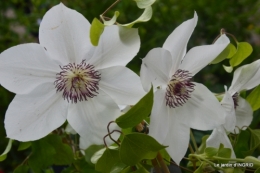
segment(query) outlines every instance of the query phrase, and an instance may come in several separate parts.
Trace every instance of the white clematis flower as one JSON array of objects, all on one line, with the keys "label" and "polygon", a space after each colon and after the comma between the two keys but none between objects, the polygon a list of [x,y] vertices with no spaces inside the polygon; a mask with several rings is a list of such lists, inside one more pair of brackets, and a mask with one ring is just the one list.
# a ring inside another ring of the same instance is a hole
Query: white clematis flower
[{"label": "white clematis flower", "polygon": [[212,45],[201,46],[192,48],[189,52],[186,53],[186,49],[187,43],[196,25],[198,18],[196,12],[193,18],[183,23],[172,32],[165,42],[162,48],[156,48],[151,50],[143,60],[141,71],[141,79],[145,90],[148,90],[152,81],[154,88],[158,88],[154,95],[154,104],[151,115],[149,134],[162,144],[168,146],[166,149],[174,161],[178,164],[185,154],[188,147],[190,131],[190,127],[199,130],[209,130],[214,128],[225,122],[224,110],[220,105],[218,101],[210,91],[203,85],[198,83],[192,82],[192,77],[222,52],[229,43],[229,40],[224,34]]},{"label": "white clematis flower", "polygon": [[[120,35],[118,26],[112,26],[106,27],[100,38],[99,45],[96,47],[92,46],[89,37],[90,23],[79,13],[66,7],[61,3],[49,10],[45,15],[40,25],[39,34],[39,38],[40,44],[24,44],[13,47],[3,52],[0,56],[0,84],[10,91],[17,94],[11,103],[6,113],[5,122],[5,127],[8,137],[14,139],[21,141],[25,141],[36,140],[45,136],[60,126],[67,120],[74,130],[89,141],[87,145],[102,143],[103,136],[107,134],[107,124],[121,114],[117,104],[134,105],[145,93],[142,87],[140,79],[136,74],[124,66],[137,54],[140,46],[140,41],[137,29],[128,29],[124,30],[124,35]],[[110,128],[116,128],[114,123]]]},{"label": "white clematis flower", "polygon": [[243,98],[239,96],[239,92],[243,90],[248,90],[253,88],[260,84],[260,59],[250,64],[242,66],[235,70],[233,79],[229,91],[225,87],[226,92],[221,102],[222,107],[225,109],[226,119],[226,123],[215,129],[214,129],[212,133],[206,141],[206,145],[210,147],[214,147],[218,148],[221,142],[226,148],[231,148],[232,152],[231,158],[235,158],[236,157],[229,139],[227,137],[227,132],[235,133],[239,133],[239,128],[249,126],[253,118],[253,111],[249,103]]}]

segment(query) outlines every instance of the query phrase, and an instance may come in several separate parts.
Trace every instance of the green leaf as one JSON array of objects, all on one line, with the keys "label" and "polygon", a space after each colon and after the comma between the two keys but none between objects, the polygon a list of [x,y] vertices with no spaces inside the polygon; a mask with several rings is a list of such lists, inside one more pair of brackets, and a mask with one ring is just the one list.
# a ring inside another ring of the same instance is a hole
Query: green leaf
[{"label": "green leaf", "polygon": [[258,130],[253,130],[249,129],[251,133],[250,144],[250,149],[252,149],[258,147],[260,143],[260,131]]},{"label": "green leaf", "polygon": [[226,72],[231,73],[233,71],[233,67],[231,66],[227,66],[223,65],[223,69],[224,68]]},{"label": "green leaf", "polygon": [[150,173],[143,167],[142,167],[137,170],[131,173]]},{"label": "green leaf", "polygon": [[71,164],[74,160],[74,155],[69,145],[63,143],[61,137],[57,135],[52,134],[47,136],[46,137],[36,141],[31,142],[32,144],[32,154],[29,158],[28,161],[29,165],[33,170],[36,173],[41,172],[41,169],[43,169],[53,164],[58,165],[64,165]]},{"label": "green leaf", "polygon": [[202,141],[201,144],[198,149],[199,153],[200,154],[204,153],[204,151],[206,147],[206,140],[208,139],[209,135],[206,135],[202,137]]},{"label": "green leaf", "polygon": [[105,19],[104,20],[102,16],[100,16],[103,21],[104,25],[106,26],[110,26],[114,24],[115,24],[115,23],[117,19],[120,14],[118,11],[115,11],[114,15],[111,20],[107,21]]},{"label": "green leaf", "polygon": [[229,48],[229,53],[227,57],[229,59],[235,54],[237,50],[235,46],[231,43],[230,42],[228,46]]},{"label": "green leaf", "polygon": [[2,154],[0,156],[0,162],[5,160],[9,151],[11,150],[13,140],[11,139],[10,138],[6,148]]},{"label": "green leaf", "polygon": [[58,165],[64,165],[71,164],[74,160],[74,156],[73,152],[71,148],[68,144],[64,144],[61,137],[57,135],[51,135],[47,136],[48,143],[50,144],[54,147],[55,151],[55,155],[53,157],[53,164]]},{"label": "green leaf", "polygon": [[[217,155],[218,157],[227,158],[231,158],[231,154],[232,152],[230,148],[220,148]],[[230,161],[219,160],[218,163],[221,163],[219,164],[223,163],[227,163]]]},{"label": "green leaf", "polygon": [[122,171],[126,166],[125,164],[120,161],[121,162],[116,163],[116,165],[111,169],[111,173],[121,173]]},{"label": "green leaf", "polygon": [[79,159],[81,160],[76,160],[71,166],[63,170],[62,173],[99,173],[101,172],[97,172],[94,167],[85,162],[85,160],[83,159]]},{"label": "green leaf", "polygon": [[29,169],[30,168],[26,165],[21,165],[19,166],[15,169],[13,173],[28,173]]},{"label": "green leaf", "polygon": [[[97,151],[93,154],[91,158],[91,162],[92,164],[96,164],[99,159],[103,154],[105,152],[106,148],[105,147]],[[107,148],[112,149],[116,149],[119,147],[115,146],[110,146]]]},{"label": "green leaf", "polygon": [[233,173],[243,173],[245,172],[240,169],[242,168],[234,168],[234,169]]},{"label": "green leaf", "polygon": [[254,111],[255,111],[260,108],[260,101],[259,97],[260,93],[260,85],[255,88],[254,89],[247,97],[246,99],[249,103],[251,106],[253,110]]},{"label": "green leaf", "polygon": [[122,171],[119,173],[130,173],[131,171],[131,167],[129,166],[127,167]]},{"label": "green leaf", "polygon": [[97,162],[96,167],[95,165],[96,170],[101,172],[104,173],[111,173],[112,168],[116,165],[116,163],[120,161],[119,155],[119,151],[117,150],[107,148],[103,154]]},{"label": "green leaf", "polygon": [[31,146],[31,142],[20,142],[18,149],[18,151],[21,151],[26,149],[30,147]]},{"label": "green leaf", "polygon": [[212,157],[217,155],[218,151],[218,149],[216,148],[210,147],[206,147],[208,148],[205,148],[204,152],[208,157]]},{"label": "green leaf", "polygon": [[127,112],[115,120],[119,127],[123,128],[127,128],[132,127],[138,124],[139,123],[150,114],[153,104],[153,88],[151,87],[150,91],[134,106]]},{"label": "green leaf", "polygon": [[216,64],[224,60],[228,57],[230,50],[229,44],[214,60],[209,64]]},{"label": "green leaf", "polygon": [[133,0],[136,1],[138,8],[142,9],[147,8],[147,7],[152,5],[156,0]]},{"label": "green leaf", "polygon": [[238,65],[251,54],[253,50],[252,47],[249,43],[245,42],[237,42],[237,50],[236,52],[229,61],[231,66],[234,67]]},{"label": "green leaf", "polygon": [[239,135],[235,146],[234,147],[234,151],[236,154],[237,158],[243,158],[247,156],[245,152],[249,150],[250,133],[248,130],[242,130]]},{"label": "green leaf", "polygon": [[253,163],[253,168],[260,168],[260,160],[252,156],[249,156],[245,157],[244,161],[245,159],[245,163]]},{"label": "green leaf", "polygon": [[260,168],[259,168],[257,169],[256,169],[254,173],[260,173]]},{"label": "green leaf", "polygon": [[167,147],[160,145],[154,138],[145,134],[137,133],[130,133],[132,134],[125,135],[125,136],[121,144],[121,146],[119,150],[121,161],[127,165],[133,166],[134,165],[140,162],[141,160],[146,159],[151,159],[155,158],[159,150],[160,150]]},{"label": "green leaf", "polygon": [[130,28],[136,23],[145,22],[150,20],[152,16],[153,10],[152,12],[152,8],[151,6],[147,6],[149,7],[145,8],[144,12],[142,14],[139,18],[132,22],[127,24],[124,24],[121,26],[125,26]]},{"label": "green leaf", "polygon": [[35,173],[42,173],[41,170],[53,164],[53,156],[54,156],[56,152],[54,147],[50,144],[49,145],[48,141],[46,137],[39,140],[35,141],[32,142],[32,155],[29,157],[28,162],[28,163],[30,167],[33,171]]},{"label": "green leaf", "polygon": [[99,42],[99,39],[101,35],[103,32],[105,26],[96,18],[94,18],[91,25],[90,32],[90,37],[91,43],[95,46],[97,46]]},{"label": "green leaf", "polygon": [[196,169],[194,173],[202,173],[203,171],[203,163],[204,165],[203,161],[197,169]]},{"label": "green leaf", "polygon": [[[99,151],[99,150],[104,148],[104,145],[92,145],[86,149],[85,152],[85,158],[86,162],[90,165],[94,165],[93,164],[91,161],[92,156],[98,151]],[[100,156],[101,158],[101,155]]]}]

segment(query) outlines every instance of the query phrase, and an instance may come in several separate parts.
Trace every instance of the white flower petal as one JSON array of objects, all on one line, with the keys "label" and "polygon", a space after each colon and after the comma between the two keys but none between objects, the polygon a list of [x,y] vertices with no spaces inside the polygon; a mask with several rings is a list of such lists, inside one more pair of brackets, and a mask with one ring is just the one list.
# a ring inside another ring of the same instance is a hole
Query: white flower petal
[{"label": "white flower petal", "polygon": [[166,49],[171,52],[171,53],[173,57],[176,61],[173,65],[173,73],[175,72],[186,52],[186,50],[187,44],[192,33],[197,23],[198,19],[196,12],[195,12],[193,18],[184,22],[175,29],[168,37],[165,42],[163,46],[164,49]]},{"label": "white flower petal", "polygon": [[40,44],[44,46],[50,54],[52,58],[64,63],[64,65],[75,62],[76,63],[80,63],[82,59],[89,59],[91,56],[90,52],[94,47],[91,45],[89,37],[90,24],[85,18],[85,17],[76,11],[68,8],[61,3],[53,7],[45,14],[41,22],[39,32],[39,36]]},{"label": "white flower petal", "polygon": [[141,82],[145,91],[148,92],[150,89],[152,85],[152,77],[149,70],[148,70],[147,66],[143,63],[142,63],[140,72],[140,76]]},{"label": "white flower petal", "polygon": [[67,114],[68,108],[68,102],[63,99],[61,93],[56,93],[53,83],[47,83],[43,84],[28,94],[24,95],[16,95],[11,103],[8,108],[5,119],[5,127],[7,134],[7,138],[15,139],[21,141],[27,141],[36,140],[41,138],[45,136],[60,126],[65,122]]},{"label": "white flower petal", "polygon": [[229,40],[226,36],[227,35],[223,35],[212,45],[208,45],[195,47],[190,50],[189,51],[185,56],[180,66],[180,69],[185,70],[187,70],[194,75],[216,58],[222,51],[226,48],[230,41]]},{"label": "white flower petal", "polygon": [[248,90],[253,88],[259,84],[260,82],[260,60],[257,60],[250,64],[244,65],[235,70],[233,78],[232,83],[229,89],[229,92],[233,95],[237,92],[242,91],[240,90],[246,89]]},{"label": "white flower petal", "polygon": [[197,83],[193,82],[195,83],[194,91],[191,94],[191,98],[188,99],[186,103],[181,106],[174,108],[176,112],[175,117],[188,126],[194,129],[201,130],[211,130],[225,123],[225,114],[224,110],[216,98],[204,85]]},{"label": "white flower petal", "polygon": [[233,131],[235,128],[236,120],[236,116],[235,112],[234,103],[233,99],[229,92],[227,92],[226,86],[225,88],[226,92],[221,102],[221,106],[225,109],[225,115],[226,117],[225,124],[223,125],[227,131]]},{"label": "white flower petal", "polygon": [[[153,83],[154,87],[156,87],[160,85],[164,85],[166,86],[170,78],[170,73],[172,66],[172,57],[169,51],[166,50],[161,48],[155,48],[151,50],[142,61],[142,67],[144,67],[144,65],[147,69],[147,71],[140,75],[146,74],[148,73],[150,77],[151,81],[149,81]],[[145,77],[140,77],[143,78]]]},{"label": "white flower petal", "polygon": [[[93,144],[103,144],[103,137],[108,134],[107,130],[107,126],[110,121],[114,121],[121,114],[120,110],[115,102],[113,102],[112,98],[105,93],[99,89],[99,94],[96,96],[86,101],[79,102],[75,104],[71,104],[69,108],[68,115],[68,121],[75,131],[83,138],[87,140],[84,146],[86,148]],[[111,132],[119,127],[113,122],[109,127]],[[116,135],[115,136],[115,141],[119,137],[119,133],[116,132],[112,134]],[[107,145],[111,143],[111,140],[108,138],[106,138]]]},{"label": "white flower petal", "polygon": [[190,133],[190,128],[184,124],[178,121],[173,117],[175,116],[170,116],[170,118],[169,120],[171,123],[170,127],[164,142],[163,141],[163,145],[168,146],[166,149],[169,154],[174,161],[175,161],[175,163],[179,165],[180,162],[184,156],[187,151],[188,145],[189,145]]},{"label": "white flower petal", "polygon": [[138,76],[133,72],[127,68],[122,66],[115,66],[107,68],[103,69],[98,70],[101,74],[101,79],[99,83],[99,86],[101,90],[102,90],[110,96],[117,104],[132,105],[136,104],[145,94],[139,76]]},{"label": "white flower petal", "polygon": [[94,65],[97,70],[100,69],[115,66],[124,66],[129,62],[132,60],[139,50],[140,46],[140,39],[138,34],[138,30],[133,28],[123,28],[118,26],[112,25],[114,26],[107,26],[101,36],[99,40],[98,46],[95,49],[91,59],[90,59],[89,63]]},{"label": "white flower petal", "polygon": [[172,124],[171,123],[169,117],[169,112],[166,106],[165,95],[165,91],[160,89],[158,89],[154,94],[154,102],[150,118],[149,133],[149,135],[155,138],[158,142],[163,143],[164,139],[165,140],[168,130]]},{"label": "white flower petal", "polygon": [[223,144],[225,148],[230,148],[232,152],[231,154],[231,158],[236,158],[236,155],[235,154],[231,143],[227,136],[227,135],[223,126],[219,126],[219,127],[214,129],[212,133],[206,141],[206,146],[209,147],[219,148],[219,147],[221,143]]},{"label": "white flower petal", "polygon": [[0,54],[0,81],[1,85],[8,89],[10,91],[19,94],[25,94],[30,92],[38,86],[48,82],[52,83],[55,81],[56,73],[60,71],[59,64],[55,61],[51,60],[48,54],[43,47],[38,44],[30,43],[32,44],[24,44],[13,47],[5,51]]},{"label": "white flower petal", "polygon": [[[246,100],[239,96],[238,102],[238,106],[236,108],[236,126],[240,128],[244,127],[245,126],[249,126],[251,124],[253,117],[253,111],[250,105]],[[239,132],[237,128],[235,129],[237,134]],[[242,129],[245,130],[245,128]]]}]

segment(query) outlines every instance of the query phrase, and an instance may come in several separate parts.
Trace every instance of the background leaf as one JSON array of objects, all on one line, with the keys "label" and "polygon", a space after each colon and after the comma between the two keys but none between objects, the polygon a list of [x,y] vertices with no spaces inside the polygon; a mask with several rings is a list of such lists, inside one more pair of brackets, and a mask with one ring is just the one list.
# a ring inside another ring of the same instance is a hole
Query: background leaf
[{"label": "background leaf", "polygon": [[155,139],[148,135],[140,133],[130,133],[132,134],[125,135],[121,144],[119,151],[120,157],[122,162],[128,165],[132,166],[140,162],[141,160],[146,159],[151,159],[155,158],[157,154],[161,149],[166,148],[166,147],[158,143]]},{"label": "background leaf", "polygon": [[231,66],[234,67],[238,65],[244,60],[251,54],[253,50],[251,45],[249,43],[245,42],[238,42],[237,45],[237,50],[235,54],[234,54],[232,58],[231,56],[230,62],[229,60]]},{"label": "background leaf", "polygon": [[150,114],[153,104],[153,87],[151,87],[150,91],[135,105],[127,112],[115,120],[119,127],[123,128],[127,128],[132,127],[138,124]]},{"label": "background leaf", "polygon": [[101,35],[103,32],[105,26],[96,18],[94,18],[91,25],[90,32],[90,37],[91,43],[95,46],[97,46],[99,41],[99,39]]}]

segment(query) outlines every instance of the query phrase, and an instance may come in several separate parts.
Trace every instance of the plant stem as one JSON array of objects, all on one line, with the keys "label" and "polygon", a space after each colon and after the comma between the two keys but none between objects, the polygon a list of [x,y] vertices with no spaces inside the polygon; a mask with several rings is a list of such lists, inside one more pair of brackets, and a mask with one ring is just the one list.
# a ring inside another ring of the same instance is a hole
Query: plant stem
[{"label": "plant stem", "polygon": [[193,145],[195,148],[195,153],[199,153],[197,144],[195,138],[191,129],[190,130],[190,134],[191,140],[193,144]]},{"label": "plant stem", "polygon": [[166,164],[165,163],[163,158],[161,154],[160,153],[159,151],[156,157],[164,173],[170,173],[170,172]]},{"label": "plant stem", "polygon": [[116,0],[115,2],[102,13],[101,16],[105,15],[108,11],[116,5],[120,0]]},{"label": "plant stem", "polygon": [[244,159],[240,159],[228,158],[224,158],[216,156],[213,156],[213,159],[221,160],[226,161],[234,161],[241,162],[245,162],[245,160]]},{"label": "plant stem", "polygon": [[156,173],[162,173],[159,165],[156,158],[155,158],[151,160],[153,167]]}]

